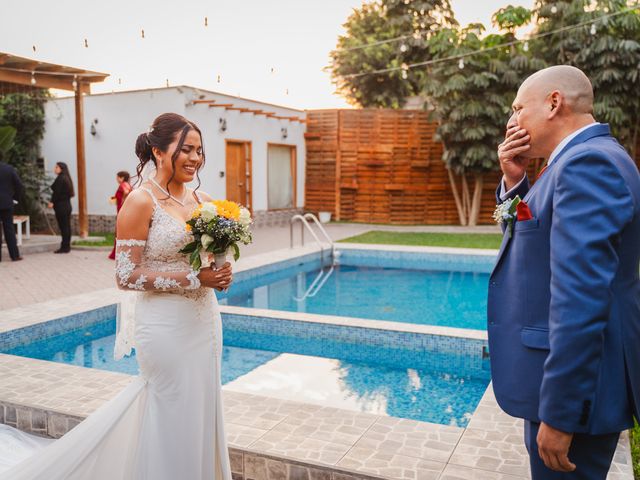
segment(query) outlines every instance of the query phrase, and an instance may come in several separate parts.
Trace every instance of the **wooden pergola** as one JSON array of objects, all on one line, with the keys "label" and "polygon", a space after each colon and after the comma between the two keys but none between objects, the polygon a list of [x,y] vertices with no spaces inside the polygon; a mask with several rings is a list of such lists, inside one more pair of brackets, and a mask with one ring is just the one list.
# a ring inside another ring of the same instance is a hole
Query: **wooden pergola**
[{"label": "wooden pergola", "polygon": [[17,92],[24,92],[30,89],[59,89],[75,92],[76,147],[77,161],[77,189],[79,209],[79,229],[81,237],[86,237],[88,233],[88,225],[85,148],[84,141],[83,94],[89,94],[91,84],[103,81],[110,75],[77,68],[43,62],[6,53],[0,52],[0,92],[6,93]]}]

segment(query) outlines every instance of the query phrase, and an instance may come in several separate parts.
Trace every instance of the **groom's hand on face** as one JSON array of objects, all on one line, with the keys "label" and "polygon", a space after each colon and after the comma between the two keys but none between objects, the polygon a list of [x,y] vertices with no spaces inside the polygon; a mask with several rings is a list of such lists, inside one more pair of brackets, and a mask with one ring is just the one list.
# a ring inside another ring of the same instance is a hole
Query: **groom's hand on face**
[{"label": "groom's hand on face", "polygon": [[540,426],[537,437],[538,452],[541,458],[547,467],[555,471],[564,472],[573,472],[576,468],[575,464],[571,463],[568,457],[569,450],[573,437],[573,433],[568,433],[558,430],[543,422]]},{"label": "groom's hand on face", "polygon": [[511,118],[508,123],[504,141],[498,147],[498,156],[501,169],[504,175],[506,189],[509,190],[519,182],[521,181],[524,176],[529,163],[529,159],[519,156],[530,149],[529,141],[530,137],[526,130],[522,129]]}]

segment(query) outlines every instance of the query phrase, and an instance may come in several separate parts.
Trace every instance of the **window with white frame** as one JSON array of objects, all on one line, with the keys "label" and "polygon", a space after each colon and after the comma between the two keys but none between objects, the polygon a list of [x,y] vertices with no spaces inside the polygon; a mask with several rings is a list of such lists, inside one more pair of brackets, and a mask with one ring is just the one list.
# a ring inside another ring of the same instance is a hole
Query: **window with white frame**
[{"label": "window with white frame", "polygon": [[268,179],[268,207],[270,210],[275,209],[282,209],[293,208],[295,205],[295,197],[296,184],[295,172],[296,164],[295,147],[283,145],[268,145],[268,157],[267,161]]}]

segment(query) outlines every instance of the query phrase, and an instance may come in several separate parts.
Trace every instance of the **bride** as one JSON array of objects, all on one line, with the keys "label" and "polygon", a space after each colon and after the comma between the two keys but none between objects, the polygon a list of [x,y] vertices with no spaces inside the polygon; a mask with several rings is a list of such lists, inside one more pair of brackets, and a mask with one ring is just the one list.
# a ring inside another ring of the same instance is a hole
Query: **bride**
[{"label": "bride", "polygon": [[136,153],[140,161],[137,170],[138,175],[152,163],[155,167],[155,176],[146,180],[129,195],[118,216],[117,229],[116,278],[119,288],[136,292],[134,322],[126,322],[126,315],[120,322],[117,343],[129,351],[134,344],[141,373],[128,387],[59,440],[53,442],[0,475],[0,479],[25,480],[111,479],[152,480],[231,480],[228,452],[224,431],[220,376],[222,341],[221,319],[213,289],[226,289],[233,279],[229,263],[217,271],[207,267],[195,272],[191,269],[186,257],[177,251],[190,240],[184,224],[198,203],[212,199],[207,195],[187,188],[186,184],[194,180],[205,161],[201,133],[197,126],[180,115],[168,113],[158,116],[149,131],[140,135],[136,143]]}]

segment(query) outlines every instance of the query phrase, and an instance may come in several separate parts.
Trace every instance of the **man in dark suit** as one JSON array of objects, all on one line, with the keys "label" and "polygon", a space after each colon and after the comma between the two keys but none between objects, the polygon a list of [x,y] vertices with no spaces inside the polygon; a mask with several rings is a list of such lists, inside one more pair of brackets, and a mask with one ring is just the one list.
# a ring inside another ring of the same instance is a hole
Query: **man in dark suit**
[{"label": "man in dark suit", "polygon": [[[556,66],[537,72],[523,82],[515,99],[506,137],[498,151],[504,177],[497,191],[498,202],[523,199],[513,216],[504,218],[505,233],[498,258],[490,279],[488,303],[488,327],[493,386],[498,403],[507,414],[525,419],[525,441],[530,457],[532,479],[605,479],[621,432],[631,427],[640,413],[640,286],[638,274],[640,255],[640,175],[632,159],[610,133],[608,125],[595,122],[593,115],[593,89],[585,74],[572,66]],[[531,188],[525,171],[532,158],[545,158],[546,165]]]},{"label": "man in dark suit", "polygon": [[[0,162],[0,217],[8,250],[11,258],[14,261],[22,260],[17,244],[13,221],[14,201],[18,201],[23,192],[23,185],[15,169],[11,166],[3,162]],[[2,238],[2,233],[0,230],[0,245]],[[1,260],[1,248],[0,250],[0,262]]]}]

